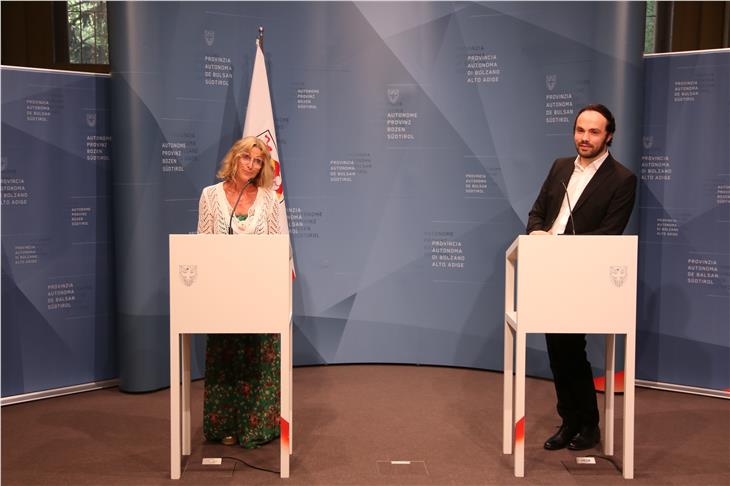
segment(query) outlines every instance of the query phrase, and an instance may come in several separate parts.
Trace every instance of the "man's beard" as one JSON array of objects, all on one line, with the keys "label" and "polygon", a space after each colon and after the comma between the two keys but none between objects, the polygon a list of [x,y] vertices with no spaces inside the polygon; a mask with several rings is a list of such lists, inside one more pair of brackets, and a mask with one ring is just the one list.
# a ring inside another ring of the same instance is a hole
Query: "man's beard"
[{"label": "man's beard", "polygon": [[589,159],[596,157],[604,152],[607,148],[607,144],[605,139],[598,147],[584,155],[580,149],[581,144],[576,144],[576,149],[579,155],[584,158]]}]

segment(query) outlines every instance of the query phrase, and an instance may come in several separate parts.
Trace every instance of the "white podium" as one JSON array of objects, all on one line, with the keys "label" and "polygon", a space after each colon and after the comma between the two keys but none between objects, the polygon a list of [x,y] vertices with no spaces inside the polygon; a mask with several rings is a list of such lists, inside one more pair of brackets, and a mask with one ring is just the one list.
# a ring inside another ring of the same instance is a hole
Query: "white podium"
[{"label": "white podium", "polygon": [[[292,306],[292,277],[289,263],[290,249],[289,235],[169,235],[170,264],[170,372],[171,394],[170,406],[171,428],[171,479],[179,479],[181,475],[181,455],[191,455],[190,391],[190,335],[198,333],[277,333],[281,335],[281,361],[280,474],[283,479],[289,477],[289,456],[292,452],[292,349],[291,328]],[[232,302],[238,303],[246,312],[235,312]]]},{"label": "white podium", "polygon": [[514,444],[514,476],[524,477],[525,405],[525,362],[527,333],[581,333],[606,334],[606,380],[603,442],[605,455],[613,455],[614,441],[614,400],[615,334],[625,335],[623,458],[623,478],[633,479],[635,339],[637,259],[638,236],[534,236],[520,235],[506,251],[505,286],[503,449],[503,454],[512,454]]}]

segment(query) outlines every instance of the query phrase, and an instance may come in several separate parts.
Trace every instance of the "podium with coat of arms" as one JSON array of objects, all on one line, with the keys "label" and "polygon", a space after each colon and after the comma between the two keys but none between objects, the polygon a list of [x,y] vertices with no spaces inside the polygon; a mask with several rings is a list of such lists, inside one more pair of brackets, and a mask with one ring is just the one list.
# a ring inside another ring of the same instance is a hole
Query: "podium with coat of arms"
[{"label": "podium with coat of arms", "polygon": [[633,479],[634,440],[634,397],[636,305],[638,237],[593,235],[565,236],[534,236],[520,235],[506,251],[505,270],[504,377],[503,418],[503,454],[514,454],[514,476],[524,477],[526,334],[531,333],[578,333],[606,335],[605,372],[606,376],[603,445],[605,455],[614,455],[614,401],[615,337],[622,334],[625,338],[623,428],[623,478]]},{"label": "podium with coat of arms", "polygon": [[[170,406],[171,428],[171,479],[179,479],[181,475],[181,455],[191,455],[190,385],[190,335],[217,333],[277,333],[281,335],[281,359],[280,474],[283,479],[289,477],[289,457],[292,452],[292,281],[290,266],[290,244],[288,235],[169,235],[170,265],[170,375],[171,393]],[[221,296],[235,300],[245,312],[235,312],[230,305],[221,305]]]}]

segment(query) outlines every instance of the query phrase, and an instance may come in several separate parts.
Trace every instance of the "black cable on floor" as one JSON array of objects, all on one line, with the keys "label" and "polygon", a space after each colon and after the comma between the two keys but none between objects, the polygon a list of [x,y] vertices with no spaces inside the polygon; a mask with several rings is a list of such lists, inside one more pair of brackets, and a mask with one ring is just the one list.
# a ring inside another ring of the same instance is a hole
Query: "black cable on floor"
[{"label": "black cable on floor", "polygon": [[593,457],[597,459],[602,459],[612,464],[617,471],[621,473],[621,469],[613,457],[596,454],[592,454],[585,457]]},{"label": "black cable on floor", "polygon": [[266,472],[272,472],[270,473],[280,474],[280,470],[275,470],[264,468],[250,464],[243,460],[239,458],[230,456],[221,456],[221,459],[228,459],[239,462],[250,468]]}]

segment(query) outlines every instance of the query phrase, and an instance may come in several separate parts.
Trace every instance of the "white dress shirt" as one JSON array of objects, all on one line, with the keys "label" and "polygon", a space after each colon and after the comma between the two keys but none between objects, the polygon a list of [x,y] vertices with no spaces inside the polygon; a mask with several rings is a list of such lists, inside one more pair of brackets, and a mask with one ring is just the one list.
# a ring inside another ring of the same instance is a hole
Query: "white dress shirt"
[{"label": "white dress shirt", "polygon": [[[571,208],[574,208],[582,193],[603,162],[607,159],[609,153],[607,150],[602,156],[595,160],[585,168],[580,165],[580,156],[577,156],[574,162],[574,170],[568,183],[566,196],[564,196],[560,211],[549,232],[554,235],[559,235],[564,233],[566,227],[570,217],[570,209]],[[570,207],[568,204],[568,196],[570,201]]]}]

